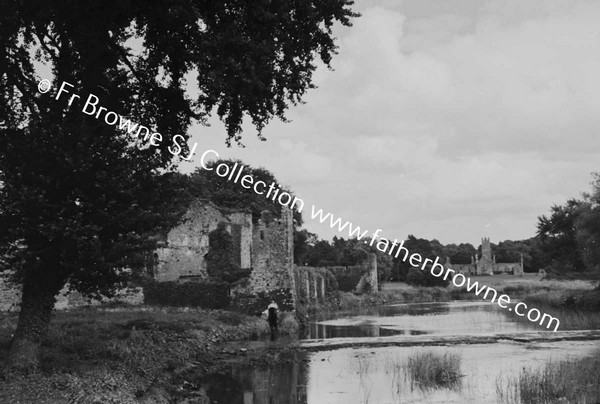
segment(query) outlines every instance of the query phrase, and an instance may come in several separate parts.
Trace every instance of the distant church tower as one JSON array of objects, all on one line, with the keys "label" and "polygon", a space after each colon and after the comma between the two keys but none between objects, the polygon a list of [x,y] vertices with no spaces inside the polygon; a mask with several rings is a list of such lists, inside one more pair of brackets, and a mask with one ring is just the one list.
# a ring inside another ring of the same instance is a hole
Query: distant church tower
[{"label": "distant church tower", "polygon": [[482,242],[481,247],[482,251],[482,255],[481,259],[477,263],[477,275],[488,274],[493,274],[494,264],[492,257],[491,246],[489,238],[482,238]]},{"label": "distant church tower", "polygon": [[491,245],[489,238],[482,238],[482,258],[485,257],[489,258],[490,259],[492,258]]}]

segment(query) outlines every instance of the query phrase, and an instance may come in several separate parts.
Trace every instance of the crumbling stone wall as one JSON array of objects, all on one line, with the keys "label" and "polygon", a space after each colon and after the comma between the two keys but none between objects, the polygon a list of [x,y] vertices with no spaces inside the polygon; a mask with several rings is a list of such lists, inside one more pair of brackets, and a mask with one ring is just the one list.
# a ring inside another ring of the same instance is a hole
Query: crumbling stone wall
[{"label": "crumbling stone wall", "polygon": [[354,266],[315,267],[299,266],[295,266],[296,289],[298,294],[298,298],[305,302],[322,301],[329,294],[333,291],[350,291],[362,293],[378,290],[377,258],[375,254],[369,253],[367,257],[360,265]]},{"label": "crumbling stone wall", "polygon": [[480,259],[476,254],[471,260],[471,264],[452,264],[449,257],[446,257],[445,268],[452,268],[455,272],[467,275],[489,275],[501,273],[506,273],[518,276],[522,276],[524,271],[523,258],[521,255],[521,261],[514,263],[497,263],[495,257],[492,253],[491,244],[489,238],[482,238],[482,255]]},{"label": "crumbling stone wall", "polygon": [[517,276],[521,276],[523,275],[523,271],[522,266],[520,263],[499,263],[495,264],[494,272],[501,273],[507,273],[512,274]]},{"label": "crumbling stone wall", "polygon": [[379,287],[378,284],[377,261],[377,256],[373,253],[369,253],[367,258],[364,263],[366,271],[365,276],[365,281],[369,283],[372,292],[377,292]]},{"label": "crumbling stone wall", "polygon": [[294,272],[297,298],[299,303],[304,304],[318,302],[323,302],[335,292],[338,290],[338,285],[334,275],[326,268],[302,266],[294,265]]},{"label": "crumbling stone wall", "polygon": [[[109,299],[105,298],[101,300],[88,299],[79,293],[73,291],[69,292],[69,285],[65,285],[61,290],[56,298],[55,309],[60,310],[89,306],[97,306],[108,303],[123,303],[133,305],[140,305],[144,303],[144,296],[142,288],[138,287],[130,287],[117,290],[115,297]],[[4,276],[0,276],[0,311],[20,311],[21,289],[3,278],[9,274],[4,274]]]},{"label": "crumbling stone wall", "polygon": [[282,208],[281,218],[275,218],[269,211],[264,211],[253,232],[252,255],[252,270],[249,284],[253,293],[260,292],[266,292],[278,289],[288,289],[295,295],[295,286],[293,268],[293,218],[292,211],[287,208]]},{"label": "crumbling stone wall", "polygon": [[209,249],[209,233],[217,228],[220,223],[225,223],[228,231],[234,238],[238,263],[242,269],[252,267],[251,255],[253,226],[251,213],[235,211],[217,207],[214,203],[206,200],[195,200],[177,226],[168,233],[166,241],[155,253],[156,264],[154,278],[158,281],[176,281],[183,277],[194,277],[201,280],[208,280],[205,257]]}]

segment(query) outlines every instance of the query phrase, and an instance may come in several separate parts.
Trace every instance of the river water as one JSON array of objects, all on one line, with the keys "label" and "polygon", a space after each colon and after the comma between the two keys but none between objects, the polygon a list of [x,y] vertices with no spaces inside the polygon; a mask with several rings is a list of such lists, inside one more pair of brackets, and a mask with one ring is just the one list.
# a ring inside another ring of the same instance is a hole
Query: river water
[{"label": "river water", "polygon": [[[265,369],[237,370],[229,375],[216,377],[204,381],[202,399],[193,402],[203,403],[252,404],[301,404],[471,403],[475,404],[497,403],[497,385],[506,385],[506,379],[517,375],[523,367],[532,368],[543,366],[548,360],[585,357],[600,349],[599,341],[569,341],[534,343],[521,343],[507,340],[489,344],[474,344],[460,343],[451,345],[372,347],[329,349],[309,353],[306,357],[291,358]],[[451,302],[445,303],[410,304],[382,306],[360,314],[342,313],[333,318],[314,319],[304,337],[312,346],[333,341],[345,341],[360,337],[360,341],[403,335],[409,338],[426,335],[458,338],[533,331],[542,331],[534,324],[514,321],[514,315],[488,302]],[[420,385],[410,378],[405,366],[417,353],[457,354],[460,358],[460,383],[449,388],[434,388]]]}]

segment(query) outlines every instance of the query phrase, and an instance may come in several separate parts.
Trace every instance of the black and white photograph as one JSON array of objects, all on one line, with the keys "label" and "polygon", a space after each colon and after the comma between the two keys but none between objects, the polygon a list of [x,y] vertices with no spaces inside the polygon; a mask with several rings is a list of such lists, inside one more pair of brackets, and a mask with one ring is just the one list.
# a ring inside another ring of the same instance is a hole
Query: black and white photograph
[{"label": "black and white photograph", "polygon": [[600,0],[0,0],[0,404],[600,404]]}]

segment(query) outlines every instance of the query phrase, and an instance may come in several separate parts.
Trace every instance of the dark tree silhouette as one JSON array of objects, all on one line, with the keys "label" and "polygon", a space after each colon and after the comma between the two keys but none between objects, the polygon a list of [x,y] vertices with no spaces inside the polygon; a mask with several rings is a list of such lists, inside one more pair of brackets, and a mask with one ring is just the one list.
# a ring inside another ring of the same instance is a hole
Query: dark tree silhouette
[{"label": "dark tree silhouette", "polygon": [[[284,119],[287,107],[300,102],[307,89],[313,88],[312,75],[318,58],[328,65],[336,49],[331,29],[336,21],[350,26],[351,0],[267,0],[247,1],[163,0],[113,2],[66,0],[5,0],[0,13],[0,185],[0,264],[14,271],[13,280],[23,286],[22,306],[17,328],[9,353],[9,367],[36,367],[41,343],[46,335],[56,294],[66,283],[87,294],[105,294],[125,279],[123,268],[141,267],[140,253],[154,248],[153,235],[168,225],[174,209],[170,208],[171,186],[178,183],[163,175],[174,168],[173,150],[188,158],[187,129],[193,121],[203,122],[215,112],[226,125],[226,143],[241,141],[241,121],[248,116],[259,133],[273,117]],[[147,139],[106,124],[109,111],[128,117],[163,135],[163,140],[150,145]],[[44,95],[37,91],[36,62],[47,65],[54,88]],[[89,94],[94,94],[105,111],[94,117],[81,111]],[[55,100],[58,87],[65,81],[71,84],[70,93]],[[73,92],[81,96],[70,103]],[[188,80],[194,89],[187,94]]]}]

